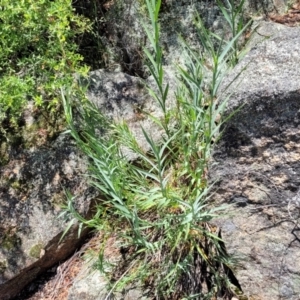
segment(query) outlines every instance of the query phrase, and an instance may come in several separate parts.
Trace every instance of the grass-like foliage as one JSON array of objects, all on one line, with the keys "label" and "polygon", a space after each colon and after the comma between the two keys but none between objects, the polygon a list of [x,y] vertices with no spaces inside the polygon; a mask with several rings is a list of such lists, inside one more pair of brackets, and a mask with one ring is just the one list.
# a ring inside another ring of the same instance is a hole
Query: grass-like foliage
[{"label": "grass-like foliage", "polygon": [[[218,89],[232,59],[237,60],[236,42],[244,29],[240,29],[230,41],[224,41],[205,28],[199,16],[196,16],[195,23],[203,48],[199,53],[193,50],[183,41],[183,53],[186,64],[178,67],[178,88],[175,95],[176,103],[171,109],[167,104],[169,86],[164,81],[164,72],[160,42],[159,17],[161,0],[146,0],[150,23],[144,26],[150,45],[144,52],[148,61],[148,68],[157,85],[156,89],[149,88],[149,92],[157,102],[163,114],[162,118],[150,117],[164,131],[160,143],[155,142],[149,132],[142,130],[150,150],[145,153],[132,133],[126,123],[113,123],[104,118],[95,106],[89,104],[79,111],[75,126],[71,99],[66,90],[63,94],[65,113],[71,134],[77,142],[82,151],[90,158],[90,170],[89,177],[92,185],[101,192],[102,200],[97,205],[94,217],[87,221],[77,214],[72,205],[72,198],[69,197],[69,210],[85,225],[102,231],[105,237],[116,233],[123,243],[122,250],[124,260],[114,267],[106,269],[102,252],[99,256],[100,265],[113,282],[113,289],[120,289],[134,281],[138,281],[149,288],[151,295],[157,299],[210,299],[214,296],[231,297],[233,293],[230,285],[240,287],[232,271],[232,262],[226,251],[220,231],[211,224],[222,208],[210,206],[210,187],[207,181],[207,169],[213,143],[218,138],[221,124],[220,116],[226,103],[226,99],[217,98]],[[123,149],[129,149],[138,155],[137,162],[129,162],[123,154]]]},{"label": "grass-like foliage", "polygon": [[1,24],[0,31],[1,42],[0,63],[0,88],[1,92],[0,107],[0,124],[6,117],[13,126],[21,114],[24,106],[30,100],[34,101],[36,106],[44,106],[48,109],[56,109],[60,96],[60,87],[65,86],[72,86],[74,79],[74,73],[87,73],[87,68],[81,65],[82,57],[77,54],[76,36],[89,29],[89,25],[87,21],[74,13],[71,0],[25,0],[21,1],[15,0],[1,0],[0,15]]},{"label": "grass-like foliage", "polygon": [[[232,0],[226,0],[225,3],[226,3],[228,8],[222,4],[221,0],[217,0],[218,5],[225,19],[230,27],[230,28],[233,38],[237,36],[240,33],[244,31],[245,27],[243,13],[243,8],[245,1],[246,0],[241,0],[238,4],[236,1]],[[232,65],[235,65],[237,63],[240,56],[239,49],[238,41],[236,38],[233,43],[233,48],[231,60]]]}]

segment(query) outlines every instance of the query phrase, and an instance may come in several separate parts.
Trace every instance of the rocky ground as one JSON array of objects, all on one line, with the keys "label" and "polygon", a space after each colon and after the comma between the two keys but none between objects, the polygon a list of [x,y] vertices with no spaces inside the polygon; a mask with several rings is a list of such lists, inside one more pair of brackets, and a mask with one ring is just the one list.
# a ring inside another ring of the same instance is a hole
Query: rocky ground
[{"label": "rocky ground", "polygon": [[40,276],[30,284],[15,298],[12,300],[68,300],[68,293],[76,277],[82,268],[85,263],[83,257],[86,251],[95,248],[97,248],[97,244],[99,240],[99,235],[94,235],[89,239],[88,239],[84,245],[79,249],[70,257],[65,261],[55,266]]}]

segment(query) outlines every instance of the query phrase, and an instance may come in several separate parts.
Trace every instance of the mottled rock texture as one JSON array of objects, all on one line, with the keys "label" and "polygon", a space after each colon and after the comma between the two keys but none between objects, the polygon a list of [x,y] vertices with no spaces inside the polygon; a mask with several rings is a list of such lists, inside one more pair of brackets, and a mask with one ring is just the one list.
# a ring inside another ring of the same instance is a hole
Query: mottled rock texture
[{"label": "mottled rock texture", "polygon": [[[145,67],[142,58],[143,47],[147,46],[147,39],[140,21],[141,19],[147,23],[148,18],[146,12],[146,7],[143,1],[122,0],[124,1],[108,1],[109,5],[105,6],[106,10],[105,15],[106,29],[102,41],[105,47],[110,50],[106,55],[106,68],[112,70],[120,70],[130,75],[147,76]],[[199,14],[204,22],[205,26],[221,36],[225,33],[225,37],[230,36],[230,29],[219,8],[216,0],[162,0],[160,16],[161,30],[161,40],[164,52],[164,64],[170,66],[174,63],[183,62],[180,34],[189,44],[193,49],[201,49],[197,33],[194,24],[195,13]],[[289,0],[245,0],[243,12],[246,21],[251,16],[266,16],[270,13],[276,12],[281,13],[286,10]]]},{"label": "mottled rock texture", "polygon": [[40,148],[30,149],[18,149],[17,153],[11,154],[10,161],[6,166],[1,167],[0,172],[0,294],[0,300],[9,299],[19,293],[22,288],[37,276],[75,251],[84,238],[86,231],[84,231],[80,239],[78,239],[78,228],[74,226],[60,244],[59,241],[67,224],[65,220],[57,218],[61,210],[61,205],[67,200],[63,188],[68,189],[72,194],[80,195],[75,202],[77,208],[84,214],[88,213],[91,199],[95,196],[95,192],[89,189],[87,184],[79,174],[86,171],[86,160],[81,157],[73,143],[66,136],[62,135],[51,143]]},{"label": "mottled rock texture", "polygon": [[[96,105],[103,114],[117,122],[121,122],[125,121],[137,140],[142,149],[146,152],[151,149],[143,133],[142,128],[149,133],[155,142],[161,139],[163,131],[148,115],[152,115],[159,119],[163,114],[159,105],[148,93],[147,86],[150,86],[153,90],[157,90],[152,76],[143,81],[140,78],[132,76],[122,72],[110,72],[103,70],[91,71],[89,78],[87,96],[90,101]],[[167,102],[167,108],[171,109],[175,104],[176,79],[174,71],[167,67],[164,70],[164,77],[165,83],[169,83],[169,91]],[[124,148],[124,155],[131,161],[137,158],[135,154]]]},{"label": "mottled rock texture", "polygon": [[238,110],[224,128],[224,134],[214,153],[214,159],[216,163],[210,173],[211,180],[217,180],[215,200],[217,205],[224,203],[232,204],[228,215],[219,220],[228,251],[240,259],[236,274],[245,293],[251,299],[300,299],[300,227],[298,227],[300,207],[300,149],[299,145],[300,131],[300,28],[290,28],[279,24],[263,22],[257,29],[257,31],[249,45],[250,51],[231,73],[223,84],[222,95],[229,82],[244,69],[241,75],[239,85],[233,84],[225,93],[230,94],[226,115]]},{"label": "mottled rock texture", "polygon": [[[67,300],[75,300],[79,299],[90,300],[101,300],[105,299],[126,300],[145,300],[150,299],[147,295],[147,290],[141,289],[141,285],[138,283],[134,285],[132,284],[125,287],[121,292],[115,290],[113,284],[109,290],[107,285],[108,281],[108,278],[93,267],[97,262],[97,256],[93,256],[89,255],[85,261],[84,264],[69,290]],[[110,237],[104,252],[104,256],[105,262],[117,265],[122,260],[122,256],[120,253],[120,249],[122,242],[114,237]],[[102,244],[98,242],[96,247],[100,248]],[[100,249],[95,252],[98,253]]]}]

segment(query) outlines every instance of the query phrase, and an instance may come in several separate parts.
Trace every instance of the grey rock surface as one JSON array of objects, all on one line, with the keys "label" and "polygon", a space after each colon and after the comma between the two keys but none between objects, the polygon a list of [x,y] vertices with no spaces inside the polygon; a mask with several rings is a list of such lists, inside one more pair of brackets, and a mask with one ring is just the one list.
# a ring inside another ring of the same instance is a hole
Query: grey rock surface
[{"label": "grey rock surface", "polygon": [[67,189],[72,193],[80,196],[76,199],[75,204],[79,211],[84,215],[88,214],[91,199],[96,195],[79,175],[87,170],[87,162],[78,152],[74,144],[65,136],[60,136],[50,144],[39,148],[31,149],[20,149],[11,158],[8,164],[0,168],[0,295],[1,300],[9,299],[17,295],[23,287],[37,276],[75,251],[82,241],[88,231],[84,230],[82,236],[78,240],[78,227],[74,225],[60,244],[59,241],[67,225],[66,220],[57,218],[61,210],[61,206],[66,200],[63,188]]},{"label": "grey rock surface", "polygon": [[262,13],[267,14],[273,12],[284,13],[286,10],[288,5],[290,4],[288,0],[246,0],[244,5],[246,12],[251,13],[249,14]]},{"label": "grey rock surface", "polygon": [[[128,286],[121,290],[116,291],[113,285],[111,285],[111,289],[108,289],[108,279],[100,271],[93,267],[97,260],[95,258],[85,262],[79,273],[76,277],[68,293],[67,300],[76,300],[80,299],[87,300],[102,300],[106,299],[125,300],[147,300],[151,298],[147,296],[147,291],[142,291],[139,284]],[[113,259],[116,264],[122,259],[119,252],[119,248],[115,248],[119,254],[119,255]],[[111,259],[106,256],[105,259],[109,259],[111,263]],[[111,250],[112,246],[110,243],[109,247]]]},{"label": "grey rock surface", "polygon": [[[153,77],[149,77],[148,79],[143,81],[137,77],[131,76],[122,72],[110,72],[103,70],[97,70],[90,72],[87,95],[88,99],[97,106],[102,113],[116,122],[126,121],[131,131],[136,138],[138,143],[145,152],[151,149],[143,134],[142,128],[149,133],[154,141],[159,141],[162,137],[163,131],[149,116],[150,114],[159,119],[164,116],[156,100],[149,96],[147,86],[150,86],[154,91],[156,88]],[[167,108],[170,109],[175,105],[176,78],[175,72],[170,68],[164,68],[164,81],[169,84],[169,90],[167,102]],[[124,149],[124,155],[131,161],[137,158],[134,154],[127,149]]]},{"label": "grey rock surface", "polygon": [[[238,132],[244,127],[251,131],[252,122],[261,122],[255,118],[259,117],[256,110],[248,117],[246,116],[257,103],[264,104],[263,98],[266,86],[258,86],[262,79],[257,76],[256,72],[263,74],[264,68],[269,65],[277,51],[278,36],[292,43],[291,39],[297,35],[282,25],[265,23],[258,29],[259,33],[268,36],[272,35],[262,47],[271,47],[269,60],[265,64],[261,64],[262,70],[258,69],[258,62],[262,54],[265,55],[264,49],[259,51],[263,38],[259,35],[253,37],[249,45],[252,49],[241,63],[228,79],[233,78],[249,61],[253,61],[252,70],[250,64],[245,72],[244,80],[238,88],[227,92],[233,94],[229,102],[227,114],[237,109],[242,101],[248,101],[249,105],[239,112],[228,125],[223,141],[215,153],[215,161],[219,163],[213,170],[211,175],[214,179],[219,178],[218,189],[216,196],[216,203],[226,202],[235,204],[229,218],[220,219],[219,222],[222,227],[228,250],[240,258],[242,265],[237,274],[246,295],[256,297],[251,299],[275,299],[279,295],[285,295],[286,299],[296,299],[298,275],[292,273],[281,275],[281,266],[282,262],[278,260],[279,254],[284,253],[291,261],[293,254],[298,258],[297,250],[291,250],[285,253],[293,235],[289,233],[294,229],[295,224],[291,222],[275,225],[277,218],[283,219],[289,216],[290,211],[295,218],[296,209],[293,200],[281,200],[285,197],[278,193],[271,203],[268,195],[272,189],[277,192],[266,172],[272,167],[261,167],[261,158],[253,165],[252,148],[243,147],[244,143],[240,141]],[[136,106],[146,111],[159,115],[159,110],[155,102],[147,97],[144,88],[138,79],[120,72],[108,72],[101,70],[90,73],[95,84],[91,84],[88,92],[89,98],[104,112],[117,120],[125,119],[140,141],[144,140],[139,138],[139,125],[145,126],[152,132],[156,131],[155,126],[146,118],[133,118]],[[69,300],[73,300],[79,297],[83,299],[105,299],[108,292],[105,287],[106,279],[98,272],[88,268],[80,273],[76,278],[69,292]],[[236,153],[240,153],[241,160],[249,161],[257,176],[252,175],[253,179],[247,180],[249,172],[247,162],[241,163],[241,170],[236,160]],[[269,145],[265,137],[260,133],[253,140],[267,146]],[[274,81],[277,73],[271,73],[269,80],[270,95],[274,90]],[[285,92],[288,99],[290,91],[295,92],[293,85],[281,86]],[[231,141],[239,146],[228,152],[227,140]],[[174,77],[167,70],[167,80],[174,83]],[[280,53],[271,64],[277,65],[280,61]],[[288,199],[295,199],[296,194],[287,192]],[[296,67],[293,74],[295,81],[299,74]],[[245,139],[251,141],[253,133],[249,133]],[[290,128],[287,117],[283,117],[283,121]],[[254,259],[255,255],[261,258],[259,263]],[[275,209],[274,222],[270,215]],[[115,294],[116,299],[123,299],[121,295]],[[274,97],[270,96],[270,107]],[[246,95],[241,101],[240,94]],[[171,91],[176,89],[173,83]],[[261,125],[257,125],[257,129],[261,129]],[[108,94],[111,101],[107,102]],[[282,203],[276,208],[277,202]],[[273,39],[275,43],[268,44]],[[281,62],[281,68],[286,65]],[[252,88],[249,80],[253,81]],[[137,288],[138,297],[141,297]],[[243,125],[247,120],[249,124]],[[287,209],[288,203],[291,210]],[[135,159],[129,155],[129,159]],[[147,148],[146,142],[143,147]],[[279,42],[278,46],[283,47]],[[285,76],[280,72],[280,76]]]},{"label": "grey rock surface", "polygon": [[[161,40],[164,52],[164,64],[170,66],[175,63],[182,63],[183,61],[181,42],[179,37],[179,33],[188,43],[193,48],[198,50],[202,47],[193,23],[196,13],[201,17],[206,27],[210,29],[221,36],[225,33],[225,39],[230,35],[230,29],[219,8],[216,0],[167,0],[162,2],[160,18],[161,26]],[[139,1],[123,0],[121,5],[111,5],[106,14],[106,19],[108,23],[107,36],[103,38],[104,45],[111,50],[108,56],[107,67],[111,70],[117,70],[122,71],[131,75],[140,75],[146,73],[141,59],[142,48],[147,46],[147,41],[140,19],[147,23],[148,18],[146,12],[146,7]],[[244,4],[244,15],[246,20],[249,16],[266,15],[273,12],[283,13],[286,10],[290,0],[246,0]]]},{"label": "grey rock surface", "polygon": [[[145,300],[152,299],[147,295],[148,289],[141,290],[141,284],[137,283],[135,284],[131,283],[121,289],[116,290],[115,282],[113,282],[108,286],[109,277],[114,276],[111,272],[106,277],[99,269],[98,253],[102,247],[101,243],[103,235],[102,233],[95,235],[88,243],[94,244],[93,248],[86,252],[83,256],[82,264],[79,269],[79,272],[73,280],[72,285],[68,291],[68,294],[65,300],[75,300],[79,299],[88,300],[102,300],[106,299],[127,300]],[[115,266],[121,265],[123,258],[120,252],[120,248],[123,244],[122,239],[118,238],[117,235],[113,235],[108,238],[103,254],[104,262],[103,266],[107,272],[115,270]],[[129,268],[134,267],[135,264],[133,263]],[[124,275],[126,277],[126,270]]]},{"label": "grey rock surface", "polygon": [[[300,28],[291,28],[277,24],[263,22],[258,29],[250,44],[251,49],[231,73],[223,84],[220,95],[231,94],[227,108],[227,115],[239,109],[224,128],[224,133],[214,153],[214,164],[210,173],[211,180],[217,180],[215,198],[215,205],[222,203],[231,204],[226,217],[222,217],[218,222],[222,229],[228,251],[239,259],[239,265],[236,271],[236,275],[246,295],[251,299],[299,299],[300,291],[300,229],[298,225],[300,214],[300,150],[299,146],[300,124]],[[234,84],[226,91],[225,87],[244,68],[239,85]]]}]

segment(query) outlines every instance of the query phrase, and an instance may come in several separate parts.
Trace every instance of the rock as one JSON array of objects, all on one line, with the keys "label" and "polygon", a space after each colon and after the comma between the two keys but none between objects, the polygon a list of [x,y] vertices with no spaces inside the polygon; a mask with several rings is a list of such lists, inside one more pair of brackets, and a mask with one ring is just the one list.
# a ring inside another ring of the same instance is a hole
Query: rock
[{"label": "rock", "polygon": [[76,278],[68,294],[68,300],[75,300],[79,299],[92,300],[100,300],[105,299],[108,292],[107,289],[107,281],[105,277],[97,270],[93,270],[92,267],[88,268],[86,264],[86,270],[82,269],[80,273]]},{"label": "rock", "polygon": [[262,13],[267,14],[272,12],[283,13],[286,11],[288,5],[290,4],[288,0],[272,0],[274,1],[266,0],[245,0],[245,4],[244,5],[246,12],[253,14],[258,12]]},{"label": "rock", "polygon": [[[142,55],[143,47],[147,46],[147,41],[143,27],[141,25],[140,20],[146,21],[148,17],[146,14],[146,8],[143,2],[123,0],[122,5],[117,1],[109,2],[109,7],[105,14],[106,29],[105,36],[101,38],[104,48],[111,50],[106,53],[107,58],[106,67],[112,70],[120,70],[130,75],[138,75],[144,77],[146,72],[143,64]],[[183,61],[181,42],[179,38],[179,33],[188,43],[193,49],[201,49],[197,32],[194,26],[195,13],[198,13],[202,19],[206,27],[211,29],[215,33],[226,38],[230,35],[230,31],[229,26],[217,5],[217,1],[197,0],[193,1],[185,0],[168,0],[162,1],[160,17],[161,40],[164,54],[164,65],[169,66],[175,63],[182,63]],[[245,0],[244,9],[246,20],[249,16],[266,15],[272,12],[277,12],[281,13],[285,11],[289,1],[287,0]]]},{"label": "rock", "polygon": [[[97,300],[110,299],[112,298],[118,300],[146,300],[151,299],[147,295],[147,291],[142,291],[138,284],[125,287],[122,291],[108,290],[107,286],[108,280],[100,271],[94,268],[92,262],[84,263],[84,267],[82,267],[80,273],[76,277],[69,291],[67,300],[76,300],[80,299],[89,300]],[[95,260],[91,261],[95,263]]]},{"label": "rock", "polygon": [[16,153],[11,156],[9,163],[0,169],[0,287],[0,300],[7,300],[17,295],[22,289],[26,285],[37,276],[55,264],[61,261],[74,252],[86,236],[87,230],[83,230],[82,235],[78,239],[78,226],[73,226],[64,239],[60,242],[61,236],[67,225],[66,220],[56,218],[62,211],[61,206],[66,200],[64,188],[74,194],[79,195],[75,202],[76,206],[82,214],[87,215],[90,207],[91,199],[95,197],[96,192],[90,189],[84,179],[79,174],[85,173],[87,166],[86,160],[80,155],[73,142],[65,136],[61,136],[51,143],[35,149],[17,149]]},{"label": "rock", "polygon": [[[160,114],[158,107],[154,101],[145,95],[145,87],[141,84],[139,79],[120,72],[109,72],[101,70],[91,72],[88,94],[89,99],[95,104],[107,115],[117,120],[126,120],[144,149],[146,152],[148,145],[141,136],[140,125],[149,130],[154,126],[146,116],[133,118],[136,114],[136,109],[152,113],[156,116]],[[80,299],[105,299],[108,293],[106,287],[107,280],[98,272],[87,266],[87,270],[83,269],[74,282],[69,292],[68,300]],[[269,191],[269,189],[261,184],[255,187],[247,194],[232,193],[226,197],[227,202],[236,203],[237,207],[242,211],[257,202],[259,204]],[[230,236],[228,240],[233,246],[228,248],[233,252],[235,251],[234,245],[241,242],[236,234],[240,231],[240,223],[234,220],[224,219],[219,222],[221,222],[225,237]],[[174,83],[175,81],[171,70],[167,69],[166,76],[168,81],[171,85],[170,96],[175,89]],[[227,165],[219,172],[220,162],[214,171],[217,176],[221,177]],[[214,156],[223,158],[226,155],[222,152],[224,147],[220,147]],[[256,227],[259,224],[264,224],[265,220],[258,215],[254,223]],[[136,159],[128,152],[127,157],[131,160]],[[236,186],[234,181],[229,189],[235,190]],[[247,278],[247,284],[252,284],[253,279]],[[228,169],[227,178],[233,169]],[[255,211],[251,207],[250,212],[255,215]],[[220,200],[222,196],[220,193],[218,202],[224,202]],[[140,295],[136,298],[141,297],[138,289],[134,290]],[[249,289],[244,289],[247,292],[252,289],[252,285]],[[160,134],[154,139],[158,139],[162,136]],[[219,183],[219,193],[221,189],[222,185]],[[264,25],[259,30],[265,30]],[[244,223],[245,217],[243,214],[242,220]],[[283,291],[290,291],[286,287]],[[244,254],[240,249],[238,253]],[[228,107],[228,113],[232,112]],[[127,299],[135,299],[133,296]],[[115,294],[117,300],[119,295]],[[106,101],[109,96],[110,101]],[[241,181],[237,183],[241,186]],[[147,81],[152,82],[151,78]],[[263,140],[261,141],[267,143],[267,141]],[[261,223],[257,222],[262,219]],[[244,283],[242,279],[239,280]]]},{"label": "rock", "polygon": [[[83,263],[77,276],[73,279],[73,283],[68,293],[67,300],[75,300],[79,299],[88,300],[101,300],[105,299],[128,300],[147,300],[151,298],[146,294],[150,292],[146,288],[142,291],[140,283],[133,284],[131,283],[121,289],[117,290],[113,283],[108,287],[109,278],[113,277],[115,275],[110,273],[107,277],[102,273],[99,270],[98,254],[102,246],[102,242],[103,234],[98,233],[87,243],[94,246],[86,248],[89,249],[83,257]],[[123,243],[116,235],[112,235],[107,239],[103,254],[104,267],[106,271],[114,269],[114,266],[120,265],[123,258],[120,252],[120,247]],[[134,268],[134,263],[130,265]],[[126,276],[126,272],[122,274]]]},{"label": "rock", "polygon": [[[290,28],[279,24],[263,22],[259,27],[256,34],[250,43],[251,49],[224,81],[219,95],[230,95],[227,108],[226,115],[236,111],[235,115],[225,124],[222,138],[214,152],[214,163],[210,172],[211,181],[217,180],[214,206],[223,203],[231,203],[230,208],[225,211],[226,215],[218,220],[228,251],[240,260],[235,273],[246,295],[252,299],[299,299],[300,289],[300,228],[298,224],[300,208],[300,149],[299,145],[300,131],[300,28]],[[226,91],[226,86],[245,68],[238,86],[234,84]]]},{"label": "rock", "polygon": [[[122,72],[111,72],[103,70],[91,71],[89,78],[87,96],[90,101],[95,104],[104,115],[116,122],[126,121],[131,131],[136,138],[139,145],[145,152],[149,151],[150,147],[143,134],[142,128],[149,133],[154,141],[159,141],[162,137],[163,131],[148,115],[150,114],[159,119],[163,117],[163,113],[157,102],[149,94],[146,87],[149,86],[156,91],[156,86],[152,76],[144,81],[137,77],[131,76]],[[164,74],[165,82],[170,84],[167,102],[167,109],[172,109],[175,104],[174,92],[176,91],[176,83],[175,72],[170,68],[164,68]],[[128,149],[124,149],[124,154],[131,162],[138,157]]]}]

